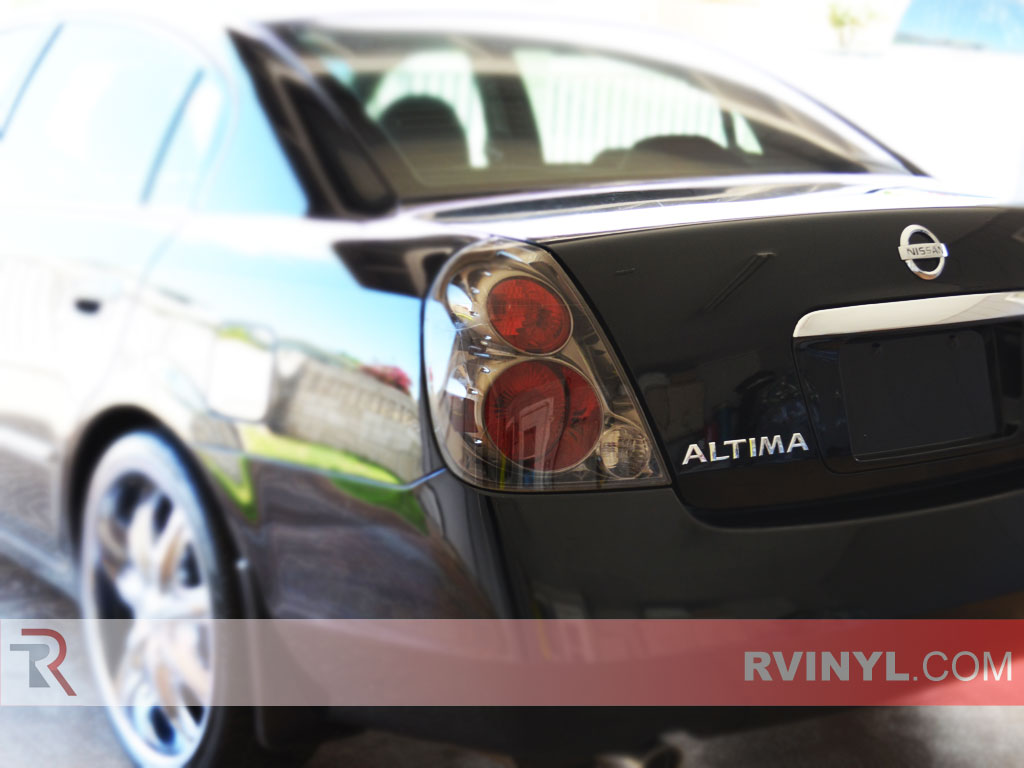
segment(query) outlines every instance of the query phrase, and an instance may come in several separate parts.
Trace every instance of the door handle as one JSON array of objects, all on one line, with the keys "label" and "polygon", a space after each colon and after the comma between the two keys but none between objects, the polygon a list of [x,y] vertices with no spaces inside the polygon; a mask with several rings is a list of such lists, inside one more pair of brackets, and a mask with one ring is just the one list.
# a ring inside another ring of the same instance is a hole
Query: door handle
[{"label": "door handle", "polygon": [[114,300],[123,293],[123,285],[121,280],[107,276],[98,276],[90,280],[82,280],[73,290],[73,305],[79,313],[92,315],[97,314],[102,308],[105,302]]},{"label": "door handle", "polygon": [[95,298],[79,297],[75,299],[74,304],[75,308],[80,312],[84,314],[94,314],[98,313],[102,306],[102,301]]}]

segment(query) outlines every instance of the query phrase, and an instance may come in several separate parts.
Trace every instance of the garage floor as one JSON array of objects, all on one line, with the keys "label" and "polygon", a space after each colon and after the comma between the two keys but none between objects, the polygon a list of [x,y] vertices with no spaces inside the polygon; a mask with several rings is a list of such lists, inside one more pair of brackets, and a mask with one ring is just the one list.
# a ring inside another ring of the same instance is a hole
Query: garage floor
[{"label": "garage floor", "polygon": [[[802,766],[936,766],[1019,765],[1024,751],[1024,708],[992,707],[934,707],[849,710],[733,735],[704,739],[682,736],[686,768],[756,765],[771,768],[798,768]],[[0,760],[5,768],[40,765],[106,767],[127,766],[102,710],[93,708],[4,708],[0,712]],[[322,745],[307,768],[409,768],[508,768],[509,762],[500,758],[378,733],[370,733]],[[74,615],[74,606],[63,596],[10,561],[0,558],[0,616],[66,617]]]}]

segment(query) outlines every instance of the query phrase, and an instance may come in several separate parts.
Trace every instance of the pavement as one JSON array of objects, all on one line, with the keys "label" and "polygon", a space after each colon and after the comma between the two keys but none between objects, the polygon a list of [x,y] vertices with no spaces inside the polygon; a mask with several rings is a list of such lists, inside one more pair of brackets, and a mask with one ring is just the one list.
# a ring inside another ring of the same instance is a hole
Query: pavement
[{"label": "pavement", "polygon": [[[5,707],[0,710],[0,765],[4,768],[26,768],[38,766],[97,768],[128,768],[131,764],[124,756],[103,709],[94,707]],[[439,744],[367,731],[355,736],[324,744],[307,764],[306,768],[498,768],[511,768],[510,760]],[[74,603],[63,594],[8,559],[0,557],[0,617],[18,617],[47,619],[76,617],[79,613]]]},{"label": "pavement", "polygon": [[[1024,707],[908,707],[841,710],[706,739],[677,733],[672,741],[683,749],[685,768],[719,768],[754,765],[764,768],[922,766],[949,768],[983,765],[1018,765],[1024,752]],[[44,765],[98,768],[120,768],[128,766],[102,709],[85,707],[45,708],[3,707],[0,711],[0,765],[10,768]],[[515,768],[507,758],[377,732],[369,732],[323,744],[307,764],[307,768]],[[70,600],[14,563],[0,557],[0,617],[68,618],[76,615],[76,608]]]}]

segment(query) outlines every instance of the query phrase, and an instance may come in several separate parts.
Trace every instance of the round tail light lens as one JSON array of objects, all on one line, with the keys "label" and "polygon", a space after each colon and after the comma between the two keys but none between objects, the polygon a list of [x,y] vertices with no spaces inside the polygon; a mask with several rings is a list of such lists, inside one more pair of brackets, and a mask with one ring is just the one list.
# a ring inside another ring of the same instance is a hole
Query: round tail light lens
[{"label": "round tail light lens", "polygon": [[515,462],[536,470],[558,470],[574,466],[588,456],[594,448],[602,429],[603,413],[598,397],[590,383],[581,375],[567,366],[547,361],[527,361],[512,366],[501,373],[488,390],[484,404],[484,422],[488,435],[502,454]]},{"label": "round tail light lens", "polygon": [[503,339],[519,350],[535,354],[547,354],[557,351],[565,344],[571,332],[571,317],[569,309],[563,300],[544,285],[527,278],[512,277],[501,281],[492,288],[487,299],[488,315],[492,326]]}]

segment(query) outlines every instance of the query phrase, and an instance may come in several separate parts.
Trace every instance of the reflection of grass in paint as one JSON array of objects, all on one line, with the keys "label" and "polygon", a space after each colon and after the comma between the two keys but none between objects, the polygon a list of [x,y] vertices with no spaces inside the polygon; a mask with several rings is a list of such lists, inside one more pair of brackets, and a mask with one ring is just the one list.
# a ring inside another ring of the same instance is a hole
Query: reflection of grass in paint
[{"label": "reflection of grass in paint", "polygon": [[240,456],[235,459],[239,464],[238,480],[221,467],[215,460],[203,456],[203,463],[232,499],[244,517],[250,522],[256,522],[258,518],[258,511],[255,504],[247,457]]},{"label": "reflection of grass in paint", "polygon": [[216,328],[216,335],[223,339],[230,339],[239,341],[256,347],[262,349],[268,349],[268,343],[254,336],[251,330],[243,326],[229,325]]},{"label": "reflection of grass in paint", "polygon": [[348,452],[275,434],[263,427],[251,425],[239,425],[239,431],[245,452],[267,458],[301,465],[324,471],[339,473],[370,480],[374,482],[393,485],[400,485],[400,480],[390,471]]},{"label": "reflection of grass in paint", "polygon": [[425,516],[420,504],[411,491],[407,490],[390,489],[361,483],[333,478],[332,481],[345,493],[364,502],[393,511],[422,533],[427,533]]},{"label": "reflection of grass in paint", "polygon": [[[289,463],[324,472],[348,475],[353,479],[332,478],[333,482],[346,494],[370,504],[392,510],[420,531],[426,532],[425,516],[413,493],[407,489],[382,487],[389,485],[399,486],[401,482],[398,477],[388,470],[348,452],[275,434],[263,427],[252,425],[239,425],[239,432],[245,452],[256,457]],[[365,479],[381,486],[360,482],[359,478]]]}]

